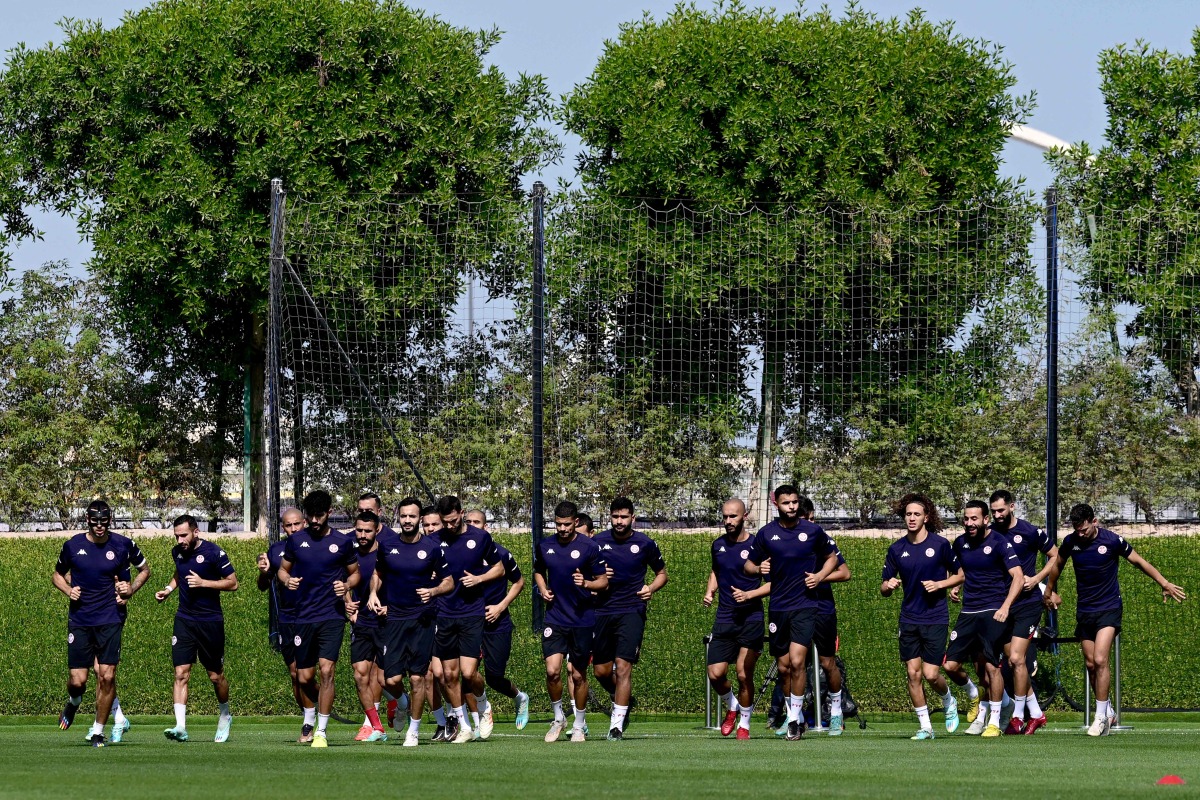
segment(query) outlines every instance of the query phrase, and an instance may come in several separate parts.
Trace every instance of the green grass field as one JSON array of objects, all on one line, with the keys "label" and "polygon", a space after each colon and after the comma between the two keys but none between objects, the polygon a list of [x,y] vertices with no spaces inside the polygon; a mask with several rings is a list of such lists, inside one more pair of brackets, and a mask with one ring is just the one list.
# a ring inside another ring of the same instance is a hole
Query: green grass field
[{"label": "green grass field", "polygon": [[[182,744],[166,741],[161,730],[173,723],[168,717],[136,717],[124,743],[94,750],[82,740],[89,720],[83,712],[70,731],[60,732],[51,718],[7,718],[0,722],[0,798],[215,798],[372,797],[399,793],[407,797],[479,796],[492,798],[717,797],[773,798],[788,795],[835,797],[1179,797],[1200,795],[1200,716],[1129,716],[1135,730],[1096,740],[1083,735],[1077,717],[1060,717],[1034,736],[984,740],[959,734],[942,736],[931,742],[909,742],[915,721],[871,721],[864,732],[853,724],[839,740],[812,733],[799,743],[774,738],[756,715],[751,742],[727,740],[688,721],[636,718],[623,742],[543,743],[546,721],[534,721],[519,734],[509,722],[499,722],[490,741],[403,749],[398,739],[373,746],[352,742],[355,727],[331,723],[329,749],[323,751],[296,744],[297,721],[267,718],[236,718],[229,743],[214,745],[215,717],[190,718],[192,741]],[[1156,786],[1156,781],[1167,773],[1181,776],[1187,786]],[[604,725],[602,715],[591,718],[593,731]],[[432,735],[432,725],[424,725],[422,740]]]}]

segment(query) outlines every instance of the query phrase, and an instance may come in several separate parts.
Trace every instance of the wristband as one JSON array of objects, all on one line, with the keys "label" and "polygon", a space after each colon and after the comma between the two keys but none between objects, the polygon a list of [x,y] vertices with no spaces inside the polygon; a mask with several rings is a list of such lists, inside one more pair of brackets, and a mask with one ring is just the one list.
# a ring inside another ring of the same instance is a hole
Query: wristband
[{"label": "wristband", "polygon": [[173,586],[169,584],[165,586],[164,587],[163,591],[169,594],[173,592],[175,587],[173,587]]}]

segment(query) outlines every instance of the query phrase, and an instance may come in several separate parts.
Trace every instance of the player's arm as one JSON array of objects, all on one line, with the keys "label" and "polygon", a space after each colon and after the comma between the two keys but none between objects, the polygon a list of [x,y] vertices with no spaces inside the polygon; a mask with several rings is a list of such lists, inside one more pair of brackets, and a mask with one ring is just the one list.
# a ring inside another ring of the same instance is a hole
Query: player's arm
[{"label": "player's arm", "polygon": [[138,592],[146,583],[150,577],[151,571],[148,561],[143,557],[140,565],[133,566],[132,569],[136,571],[131,581],[127,592],[122,592],[123,596],[128,599]]},{"label": "player's arm", "polygon": [[703,604],[706,608],[711,606],[714,600],[714,597],[718,589],[717,579],[714,571],[710,571],[707,581],[706,589],[702,601]]},{"label": "player's arm", "polygon": [[1171,598],[1178,602],[1182,602],[1186,597],[1184,590],[1179,586],[1167,581],[1156,568],[1137,553],[1131,549],[1127,557],[1128,561],[1157,583],[1162,590],[1164,602]]},{"label": "player's arm", "polygon": [[454,590],[454,579],[452,575],[447,574],[437,585],[428,590],[430,598],[443,595],[448,594]]},{"label": "player's arm", "polygon": [[[236,591],[238,585],[236,574],[231,573],[218,579],[205,579],[198,575],[195,571],[191,571],[184,579],[191,588],[203,588],[221,591]],[[172,578],[172,583],[176,583],[176,578]]]},{"label": "player's arm", "polygon": [[548,586],[545,577],[542,572],[534,572],[534,578],[535,586],[542,599],[547,602],[553,602],[554,596]]},{"label": "player's arm", "polygon": [[821,569],[814,573],[806,573],[805,580],[806,586],[810,589],[814,589],[827,579],[827,578],[837,567],[837,556],[836,552],[831,550],[827,555],[825,560],[822,565]]},{"label": "player's arm", "polygon": [[485,618],[487,622],[492,623],[499,619],[500,617],[525,587],[525,579],[521,574],[516,581],[512,582],[507,592],[499,603],[485,607]]},{"label": "player's arm", "polygon": [[373,612],[377,614],[386,614],[386,609],[380,601],[378,594],[382,586],[378,563],[376,569],[372,574],[368,587],[367,607]]},{"label": "player's arm", "polygon": [[934,581],[930,580],[922,582],[922,586],[926,592],[934,592],[946,589],[951,589],[961,585],[965,582],[965,574],[961,568],[956,573],[947,576],[944,580]]},{"label": "player's arm", "polygon": [[649,584],[644,584],[642,588],[637,592],[637,596],[644,601],[649,600],[651,596],[665,586],[668,581],[668,574],[664,565],[656,570],[654,578]]},{"label": "player's arm", "polygon": [[999,622],[1005,622],[1008,617],[1009,611],[1013,602],[1017,599],[1024,587],[1024,575],[1020,565],[1014,565],[1008,571],[1011,577],[1011,581],[1008,593],[1005,600],[999,609],[994,613],[993,618]]},{"label": "player's arm", "polygon": [[1056,593],[1056,589],[1057,581],[1065,565],[1065,556],[1060,549],[1054,559],[1049,562],[1050,569],[1046,578],[1046,587],[1043,601],[1046,606],[1051,609],[1057,609],[1061,602]]},{"label": "player's arm", "polygon": [[344,583],[345,593],[359,585],[361,581],[361,574],[357,560],[346,565],[347,577]]},{"label": "player's arm", "polygon": [[847,564],[844,562],[838,565],[837,568],[824,579],[824,583],[831,583],[846,582],[851,579],[851,572]]},{"label": "player's arm", "polygon": [[503,576],[505,572],[504,565],[501,560],[497,560],[489,569],[480,575],[475,575],[465,572],[460,580],[463,586],[470,588],[494,580]]},{"label": "player's arm", "polygon": [[771,595],[772,583],[768,581],[751,590],[742,590],[735,587],[732,591],[732,595],[736,603],[741,603]]},{"label": "player's arm", "polygon": [[295,564],[286,557],[281,558],[280,566],[276,574],[277,579],[289,590],[296,590],[303,578],[299,577],[293,577],[290,572],[294,568]]},{"label": "player's arm", "polygon": [[273,576],[271,572],[269,558],[267,552],[259,553],[256,563],[258,571],[256,582],[259,591],[266,591],[270,586]]},{"label": "player's arm", "polygon": [[1033,576],[1026,576],[1023,582],[1025,591],[1031,589],[1047,578],[1058,555],[1058,549],[1057,545],[1052,545],[1050,549],[1046,552],[1046,559],[1043,568]]},{"label": "player's arm", "polygon": [[156,601],[161,603],[172,593],[177,589],[179,577],[177,569],[172,575],[166,586],[154,594]]},{"label": "player's arm", "polygon": [[890,549],[885,559],[885,564],[882,572],[880,590],[880,594],[884,597],[888,597],[893,593],[895,589],[900,587],[901,581],[898,575],[899,571],[894,561]]},{"label": "player's arm", "polygon": [[591,569],[599,573],[589,579],[584,576],[580,569],[576,569],[573,575],[573,580],[575,585],[589,591],[595,592],[602,591],[608,588],[609,584],[609,568],[606,562],[600,561],[596,561],[591,565]]},{"label": "player's arm", "polygon": [[52,573],[52,582],[53,586],[73,601],[78,600],[82,592],[81,587],[73,587],[68,577],[69,571],[61,573],[57,567]]}]

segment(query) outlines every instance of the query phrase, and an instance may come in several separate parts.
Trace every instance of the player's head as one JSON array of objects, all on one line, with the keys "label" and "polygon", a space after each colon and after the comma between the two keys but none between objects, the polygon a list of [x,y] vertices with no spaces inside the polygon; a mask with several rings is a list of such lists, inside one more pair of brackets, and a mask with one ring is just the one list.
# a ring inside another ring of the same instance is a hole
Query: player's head
[{"label": "player's head", "polygon": [[1081,503],[1070,508],[1068,519],[1072,526],[1075,533],[1081,537],[1087,539],[1093,538],[1097,535],[1099,526],[1094,510],[1089,504]]},{"label": "player's head", "polygon": [[813,502],[807,495],[801,495],[799,499],[799,512],[801,517],[807,520],[811,521],[815,519],[815,507]]},{"label": "player's head", "polygon": [[85,519],[91,534],[96,538],[103,538],[109,535],[112,519],[112,513],[108,504],[103,500],[94,500],[88,506],[85,512]]},{"label": "player's head", "polygon": [[360,495],[357,501],[357,511],[371,511],[381,518],[382,512],[382,501],[379,495],[372,491],[367,491]]},{"label": "player's head", "polygon": [[455,534],[459,533],[462,529],[463,511],[460,499],[453,495],[445,495],[438,499],[436,505],[437,511],[441,516],[445,529]]},{"label": "player's head", "polygon": [[1002,488],[993,492],[988,500],[992,519],[998,529],[1006,530],[1013,524],[1014,497],[1010,492]]},{"label": "player's head", "polygon": [[929,498],[922,494],[916,493],[909,493],[902,497],[893,511],[904,520],[906,528],[910,533],[918,533],[923,527],[926,531],[935,532],[942,530],[943,524],[937,509]]},{"label": "player's head", "polygon": [[595,531],[595,527],[593,519],[590,515],[584,512],[580,512],[576,514],[576,523],[575,530],[581,534],[588,537],[594,536]]},{"label": "player's head", "polygon": [[722,521],[724,529],[726,535],[734,537],[740,536],[744,528],[746,513],[746,507],[744,501],[739,498],[731,498],[722,504]]},{"label": "player's head", "polygon": [[328,519],[332,505],[332,496],[325,490],[314,490],[306,495],[301,502],[301,507],[308,525],[315,530],[324,530],[327,526]]},{"label": "player's head", "polygon": [[441,532],[445,527],[443,518],[437,506],[432,505],[421,508],[421,522],[422,530],[425,535],[431,535]]},{"label": "player's head", "polygon": [[198,538],[198,525],[196,519],[191,514],[184,514],[175,518],[173,522],[173,535],[176,543],[186,549],[193,547]]},{"label": "player's head", "polygon": [[627,497],[622,496],[614,499],[610,505],[610,519],[613,532],[617,537],[622,538],[631,534],[635,518],[633,502]]},{"label": "player's head", "polygon": [[421,520],[421,501],[415,497],[409,496],[401,500],[398,505],[396,521],[402,534],[412,537],[416,532]]},{"label": "player's head", "polygon": [[293,507],[286,507],[281,513],[281,522],[284,533],[289,536],[304,528],[306,523],[304,515],[300,509]]},{"label": "player's head", "polygon": [[378,533],[381,527],[381,520],[375,512],[368,510],[360,510],[356,516],[354,526],[356,541],[361,552],[368,552],[374,544]]},{"label": "player's head", "polygon": [[981,500],[971,500],[965,504],[963,512],[963,521],[964,531],[970,536],[974,537],[983,534],[986,530],[988,523],[988,505]]},{"label": "player's head", "polygon": [[790,525],[795,523],[800,518],[800,492],[793,484],[784,484],[777,487],[773,493],[774,502],[778,510],[780,522]]},{"label": "player's head", "polygon": [[486,515],[482,510],[472,509],[463,513],[463,519],[467,524],[486,532],[487,528]]},{"label": "player's head", "polygon": [[568,500],[562,500],[555,506],[554,513],[556,535],[563,540],[568,540],[575,534],[578,522],[577,518],[579,513],[577,505],[573,502]]}]

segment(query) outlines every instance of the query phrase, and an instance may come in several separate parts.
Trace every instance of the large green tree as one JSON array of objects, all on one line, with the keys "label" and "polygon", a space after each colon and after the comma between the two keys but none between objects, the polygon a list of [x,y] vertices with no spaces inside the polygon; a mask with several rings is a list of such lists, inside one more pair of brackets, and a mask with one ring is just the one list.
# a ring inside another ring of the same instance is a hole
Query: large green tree
[{"label": "large green tree", "polygon": [[[543,83],[536,75],[510,80],[483,61],[499,34],[463,30],[389,0],[162,0],[108,30],[93,22],[66,20],[62,45],[12,50],[0,81],[0,211],[9,240],[34,234],[26,209],[43,206],[74,214],[96,250],[92,267],[145,364],[202,389],[222,431],[240,431],[242,379],[250,374],[255,398],[261,397],[269,217],[268,181],[281,176],[292,194],[341,201],[341,220],[369,220],[370,194],[424,192],[445,197],[469,192],[515,199],[520,175],[553,157],[555,144],[539,123],[550,102]],[[346,264],[340,279],[369,288],[404,266],[402,254]],[[429,281],[438,291],[386,297],[397,306],[442,301],[457,290],[456,273]]]},{"label": "large green tree", "polygon": [[841,17],[830,12],[778,14],[729,2],[710,12],[682,3],[662,22],[649,17],[624,25],[593,71],[565,100],[562,122],[585,143],[578,167],[585,189],[569,231],[600,231],[601,244],[564,243],[564,321],[609,374],[653,380],[658,401],[685,413],[747,397],[749,354],[762,358],[757,473],[766,473],[769,450],[784,414],[792,443],[828,442],[844,453],[880,425],[945,430],[943,409],[980,402],[978,385],[1003,356],[1002,320],[969,326],[1030,269],[1027,247],[1032,216],[1017,183],[998,176],[999,158],[1009,124],[1024,120],[1033,99],[1010,94],[1016,78],[996,46],[962,37],[914,12],[904,19],[881,19],[851,4]]}]

